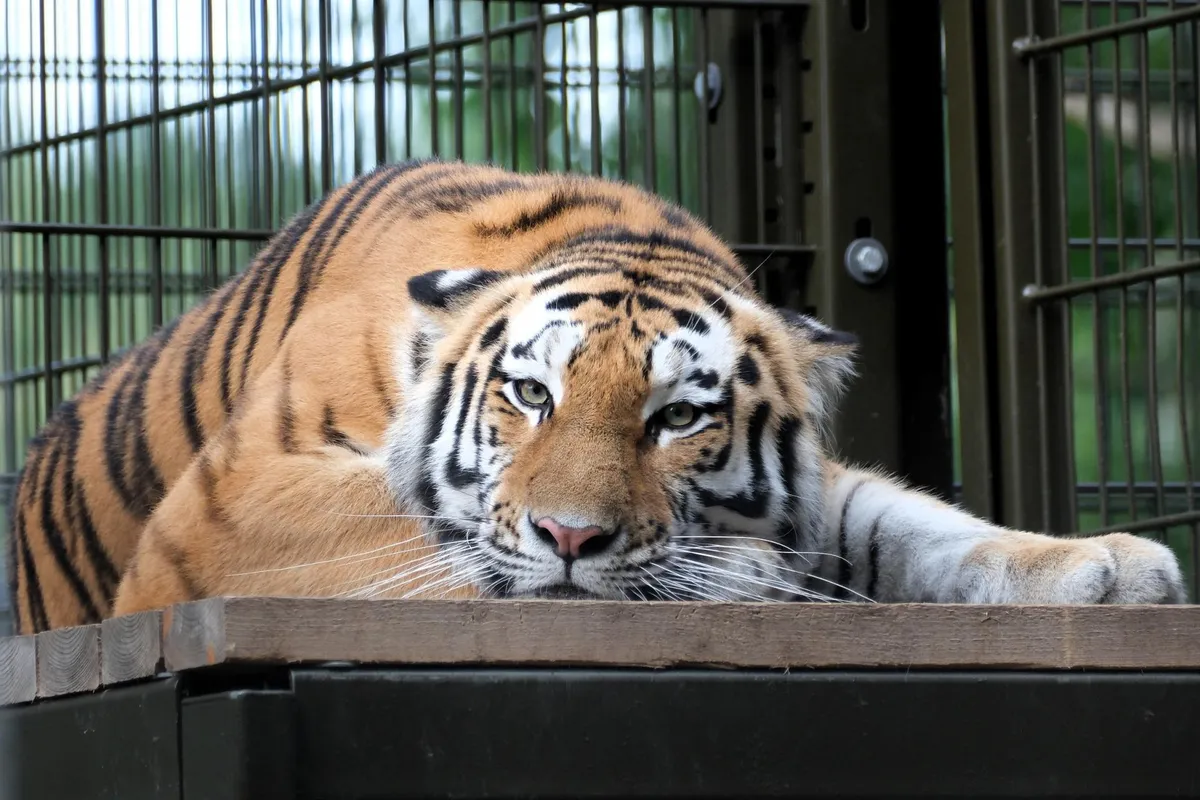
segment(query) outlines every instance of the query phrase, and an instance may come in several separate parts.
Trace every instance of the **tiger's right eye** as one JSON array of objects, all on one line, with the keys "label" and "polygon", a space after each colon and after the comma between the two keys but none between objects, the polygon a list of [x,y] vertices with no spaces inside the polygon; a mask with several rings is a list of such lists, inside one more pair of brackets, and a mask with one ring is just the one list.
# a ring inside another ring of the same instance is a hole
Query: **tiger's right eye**
[{"label": "tiger's right eye", "polygon": [[547,388],[538,381],[528,380],[521,380],[516,383],[516,393],[521,400],[531,406],[542,406],[547,404],[550,399],[550,394]]}]

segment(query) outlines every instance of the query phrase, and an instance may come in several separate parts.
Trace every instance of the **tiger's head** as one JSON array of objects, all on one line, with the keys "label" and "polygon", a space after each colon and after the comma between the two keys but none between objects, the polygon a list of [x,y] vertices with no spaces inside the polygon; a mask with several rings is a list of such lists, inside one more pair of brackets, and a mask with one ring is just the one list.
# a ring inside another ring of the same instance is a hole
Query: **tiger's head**
[{"label": "tiger's head", "polygon": [[388,480],[407,509],[429,517],[429,531],[454,554],[455,568],[490,597],[591,597],[621,599],[787,600],[806,594],[800,584],[822,515],[822,426],[852,365],[853,337],[833,331],[810,317],[769,307],[745,287],[744,274],[735,266],[697,270],[694,260],[591,257],[559,253],[530,272],[512,273],[476,268],[431,271],[408,282],[414,317],[403,331],[400,364],[407,390],[406,411],[387,433]]}]

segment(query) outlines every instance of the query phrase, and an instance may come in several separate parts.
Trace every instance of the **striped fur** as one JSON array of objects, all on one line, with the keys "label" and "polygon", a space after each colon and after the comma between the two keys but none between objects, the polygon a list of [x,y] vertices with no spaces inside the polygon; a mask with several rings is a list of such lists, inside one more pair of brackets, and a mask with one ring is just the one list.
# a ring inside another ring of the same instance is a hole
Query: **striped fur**
[{"label": "striped fur", "polygon": [[1127,534],[1065,541],[998,528],[879,475],[843,466],[831,458],[821,431],[851,370],[852,340],[807,317],[770,308],[757,297],[730,249],[691,216],[632,186],[576,176],[512,174],[495,168],[433,161],[383,166],[327,195],[275,236],[242,274],[117,362],[57,411],[31,446],[14,504],[10,575],[20,631],[35,631],[216,594],[404,596],[595,596],[611,598],[988,602],[1156,602],[1182,599],[1180,572],[1169,550]]}]

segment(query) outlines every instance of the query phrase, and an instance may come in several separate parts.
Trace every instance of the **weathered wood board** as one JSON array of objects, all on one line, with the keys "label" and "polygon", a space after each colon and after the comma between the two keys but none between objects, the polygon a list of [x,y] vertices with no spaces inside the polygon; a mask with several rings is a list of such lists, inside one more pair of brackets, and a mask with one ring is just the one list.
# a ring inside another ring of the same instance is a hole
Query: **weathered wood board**
[{"label": "weathered wood board", "polygon": [[259,597],[209,599],[87,626],[0,641],[0,704],[30,701],[30,665],[36,663],[35,697],[52,697],[150,677],[162,671],[181,671],[221,664],[277,664],[339,662],[404,665],[680,667],[798,669],[847,668],[869,669],[1146,670],[1200,670],[1200,606],[995,606],[832,604],[770,604],[574,601],[432,601],[303,599]]}]

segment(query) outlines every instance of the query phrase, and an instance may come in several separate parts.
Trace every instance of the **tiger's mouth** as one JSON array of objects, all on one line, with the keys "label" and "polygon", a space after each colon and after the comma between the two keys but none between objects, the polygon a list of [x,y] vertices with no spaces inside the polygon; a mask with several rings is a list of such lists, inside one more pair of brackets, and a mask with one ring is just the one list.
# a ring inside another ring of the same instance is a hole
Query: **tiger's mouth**
[{"label": "tiger's mouth", "polygon": [[524,593],[513,595],[513,599],[545,599],[568,600],[593,600],[604,599],[599,595],[575,585],[561,583],[543,587]]}]

